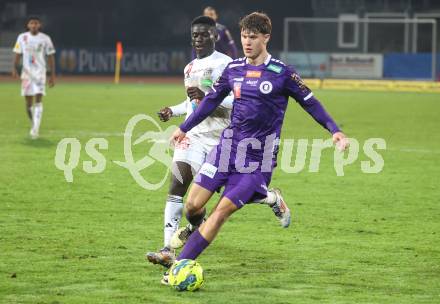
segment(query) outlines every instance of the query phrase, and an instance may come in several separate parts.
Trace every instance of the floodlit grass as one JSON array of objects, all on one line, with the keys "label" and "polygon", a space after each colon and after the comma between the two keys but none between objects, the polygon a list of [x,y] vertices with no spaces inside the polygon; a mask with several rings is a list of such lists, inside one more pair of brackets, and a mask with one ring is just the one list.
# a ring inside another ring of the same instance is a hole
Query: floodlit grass
[{"label": "floodlit grass", "polygon": [[[269,208],[258,205],[247,206],[232,216],[214,242],[198,259],[206,273],[206,284],[201,291],[194,293],[179,293],[159,283],[163,269],[144,261],[144,252],[161,248],[164,203],[168,185],[156,191],[147,191],[138,186],[128,171],[112,162],[124,160],[123,133],[128,120],[137,113],[154,115],[160,107],[177,103],[184,99],[183,87],[177,85],[105,84],[58,84],[44,100],[44,114],[40,140],[28,140],[29,125],[17,83],[1,83],[0,91],[0,303],[340,303],[440,303],[440,170],[440,94],[321,91],[315,93],[350,137],[355,137],[362,144],[367,138],[378,137],[386,139],[387,149],[380,152],[386,164],[380,174],[362,174],[360,162],[369,158],[361,151],[358,160],[345,168],[345,176],[337,177],[333,165],[333,150],[324,150],[319,173],[308,172],[307,167],[298,174],[287,174],[277,168],[271,185],[282,188],[287,201],[294,211],[294,220],[290,229],[281,229]],[[327,138],[328,134],[293,102],[289,106],[282,137],[300,139]],[[64,137],[77,137],[82,146],[80,163],[73,173],[73,183],[67,183],[62,172],[54,166],[57,143]],[[109,147],[101,152],[107,160],[105,172],[97,174],[85,174],[81,161],[91,160],[84,149],[86,142],[95,136],[108,139]],[[156,163],[142,172],[146,179],[157,181],[163,177],[165,166]],[[146,125],[138,125],[137,134],[146,131]],[[179,123],[182,119],[175,119],[163,127]],[[138,159],[149,150],[135,152]]]}]

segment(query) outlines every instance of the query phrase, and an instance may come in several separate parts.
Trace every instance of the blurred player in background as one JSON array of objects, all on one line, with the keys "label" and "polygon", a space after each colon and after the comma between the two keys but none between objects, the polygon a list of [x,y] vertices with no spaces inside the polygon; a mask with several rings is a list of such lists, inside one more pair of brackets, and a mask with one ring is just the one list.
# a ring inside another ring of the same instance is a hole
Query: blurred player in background
[{"label": "blurred player in background", "polygon": [[[228,29],[223,24],[217,23],[218,17],[216,10],[213,7],[209,6],[203,10],[203,15],[212,18],[216,22],[216,26],[218,37],[215,46],[215,50],[224,54],[225,54],[234,59],[238,58],[238,53],[237,48],[231,34]],[[194,48],[192,54],[194,59],[196,58],[196,54]]]},{"label": "blurred player in background", "polygon": [[45,95],[46,75],[46,56],[50,72],[49,87],[55,86],[55,61],[54,57],[55,51],[53,44],[50,37],[40,31],[41,27],[41,22],[38,17],[32,16],[27,19],[26,27],[29,31],[19,34],[13,51],[15,55],[13,66],[12,77],[17,78],[20,73],[20,59],[22,59],[22,68],[20,77],[22,82],[21,89],[21,95],[25,97],[27,113],[31,121],[32,125],[30,132],[31,138],[35,139],[39,136],[39,132],[43,111],[42,96]]},{"label": "blurred player in background", "polygon": [[[253,13],[240,20],[241,40],[245,57],[235,60],[228,65],[219,79],[213,86],[213,91],[202,100],[199,106],[174,133],[172,139],[177,143],[182,142],[186,135],[209,115],[214,112],[225,96],[234,91],[234,105],[231,118],[231,123],[222,133],[219,145],[212,150],[196,177],[185,203],[189,223],[199,223],[205,214],[205,205],[219,186],[225,187],[221,198],[214,210],[203,224],[191,235],[177,259],[196,259],[214,239],[225,221],[236,211],[248,203],[266,196],[272,173],[276,165],[277,145],[273,143],[279,139],[289,96],[293,97],[318,123],[329,131],[341,150],[348,146],[347,140],[334,121],[295,71],[270,55],[266,48],[269,41],[272,27],[269,17],[262,13]],[[243,157],[247,160],[259,164],[253,172],[247,173],[236,167],[237,160]],[[258,149],[240,150],[240,143],[244,140],[258,140],[261,145]],[[225,167],[221,171],[221,160],[226,155],[227,159]],[[267,146],[271,152],[270,159],[264,156]],[[167,279],[165,273],[163,281]]]},{"label": "blurred player in background", "polygon": [[[191,233],[198,228],[204,218],[204,214],[198,222],[194,222],[181,229],[176,233],[176,237],[172,239],[173,235],[179,227],[183,209],[183,199],[194,176],[205,161],[207,154],[218,144],[222,131],[230,124],[230,115],[234,96],[226,94],[217,108],[196,127],[191,130],[180,143],[175,146],[172,166],[174,174],[172,176],[164,213],[164,246],[159,252],[148,252],[146,258],[152,263],[169,267],[175,261],[174,249],[179,248],[185,243]],[[213,84],[220,76],[225,68],[232,59],[214,49],[217,38],[216,25],[214,20],[206,16],[199,16],[192,21],[191,28],[192,45],[198,57],[191,62],[184,68],[184,78],[186,91],[188,96],[186,100],[176,106],[166,107],[160,110],[159,116],[162,121],[167,121],[173,116],[186,115],[187,118],[196,110],[200,102],[211,89]],[[280,209],[289,211],[278,190],[273,190],[262,203],[271,206],[276,216],[283,220],[282,225],[287,227],[290,222],[290,213],[280,211]]]},{"label": "blurred player in background", "polygon": [[216,11],[213,7],[209,6],[204,9],[203,14],[211,18],[216,22],[216,26],[218,34],[218,39],[216,43],[216,50],[225,54],[234,59],[238,58],[238,53],[237,48],[231,34],[230,33],[226,26],[221,24],[217,22],[218,16]]}]

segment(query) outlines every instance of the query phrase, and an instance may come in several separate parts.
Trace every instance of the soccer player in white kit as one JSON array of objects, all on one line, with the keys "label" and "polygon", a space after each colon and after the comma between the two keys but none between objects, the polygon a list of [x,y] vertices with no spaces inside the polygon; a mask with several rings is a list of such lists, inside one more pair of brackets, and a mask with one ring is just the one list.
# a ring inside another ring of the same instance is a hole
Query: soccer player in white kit
[{"label": "soccer player in white kit", "polygon": [[[164,213],[164,247],[157,252],[147,252],[146,257],[152,264],[160,264],[168,268],[175,259],[174,249],[181,247],[190,235],[198,226],[188,225],[178,231],[183,209],[183,199],[195,175],[201,167],[210,151],[218,144],[222,132],[229,124],[234,96],[228,95],[213,113],[196,127],[189,132],[185,138],[175,147],[173,159],[173,172]],[[188,95],[187,99],[178,105],[164,108],[158,113],[161,120],[166,121],[172,117],[186,114],[188,118],[197,107],[200,100],[211,90],[214,83],[220,76],[225,68],[232,59],[228,56],[214,50],[217,34],[215,20],[205,16],[201,16],[194,19],[191,25],[192,45],[196,53],[197,57],[184,68],[185,86]],[[290,224],[290,213],[279,191],[275,189],[268,192],[268,197],[259,203],[269,204],[285,228]],[[200,217],[200,225],[203,221],[203,217]],[[280,208],[285,212],[281,215]]]},{"label": "soccer player in white kit", "polygon": [[42,96],[45,95],[46,75],[46,56],[50,72],[50,75],[48,83],[50,88],[55,85],[55,61],[54,57],[55,51],[53,44],[50,37],[40,31],[41,25],[41,20],[37,17],[29,17],[26,26],[29,31],[19,34],[13,51],[15,54],[12,76],[16,79],[19,75],[20,63],[20,59],[22,59],[22,68],[20,77],[22,82],[21,89],[21,95],[25,97],[27,113],[31,121],[32,125],[30,135],[32,139],[38,138],[43,111]]}]

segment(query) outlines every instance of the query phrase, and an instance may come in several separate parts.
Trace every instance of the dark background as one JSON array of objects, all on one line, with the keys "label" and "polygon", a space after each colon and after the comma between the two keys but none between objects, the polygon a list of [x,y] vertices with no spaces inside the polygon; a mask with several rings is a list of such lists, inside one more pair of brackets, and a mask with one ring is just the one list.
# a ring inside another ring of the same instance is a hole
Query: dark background
[{"label": "dark background", "polygon": [[[189,45],[189,24],[194,17],[201,15],[204,7],[210,5],[215,7],[219,15],[219,22],[226,25],[230,30],[237,43],[239,38],[238,27],[239,18],[255,10],[263,11],[269,14],[273,21],[274,32],[273,45],[281,47],[283,16],[311,16],[311,1],[290,1],[286,0],[278,1],[236,1],[229,0],[217,1],[156,1],[134,0],[122,1],[118,0],[96,1],[52,0],[35,0],[33,1],[20,1],[26,3],[28,14],[35,14],[41,16],[44,23],[44,31],[49,33],[57,47],[84,47],[95,46],[104,47],[113,46],[116,40],[122,41],[125,46],[136,47],[168,47]],[[12,19],[3,23],[3,29],[17,27],[17,21],[21,27],[24,20]],[[6,2],[12,2],[3,0],[4,4],[0,8],[5,11]]]},{"label": "dark background", "polygon": [[[273,21],[273,31],[271,48],[278,50],[282,48],[282,32],[283,18],[287,16],[300,16],[304,17],[319,16],[334,17],[341,13],[361,13],[367,11],[440,11],[440,0],[301,0],[239,0],[206,1],[194,0],[189,1],[107,0],[24,0],[20,1],[0,0],[0,31],[13,31],[18,32],[22,30],[26,15],[35,14],[41,17],[44,23],[44,31],[51,35],[56,47],[114,47],[115,41],[120,39],[127,47],[181,47],[189,44],[189,23],[195,17],[201,14],[204,7],[210,5],[216,8],[220,17],[219,22],[226,25],[230,30],[239,46],[238,22],[241,17],[255,10],[267,12]],[[17,10],[17,4],[21,5],[21,10]]]}]

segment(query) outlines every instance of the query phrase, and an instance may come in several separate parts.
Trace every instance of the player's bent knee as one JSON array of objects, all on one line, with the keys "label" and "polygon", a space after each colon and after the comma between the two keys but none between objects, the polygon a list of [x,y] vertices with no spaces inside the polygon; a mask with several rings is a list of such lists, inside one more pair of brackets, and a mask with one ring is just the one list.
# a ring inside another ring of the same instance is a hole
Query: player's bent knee
[{"label": "player's bent knee", "polygon": [[194,200],[188,199],[185,203],[186,212],[190,215],[193,215],[197,213],[201,208]]},{"label": "player's bent knee", "polygon": [[186,211],[188,215],[195,215],[204,212],[204,207],[211,197],[213,193],[213,192],[210,191],[196,184],[193,184],[189,192],[187,200],[185,201],[185,205]]}]

